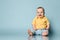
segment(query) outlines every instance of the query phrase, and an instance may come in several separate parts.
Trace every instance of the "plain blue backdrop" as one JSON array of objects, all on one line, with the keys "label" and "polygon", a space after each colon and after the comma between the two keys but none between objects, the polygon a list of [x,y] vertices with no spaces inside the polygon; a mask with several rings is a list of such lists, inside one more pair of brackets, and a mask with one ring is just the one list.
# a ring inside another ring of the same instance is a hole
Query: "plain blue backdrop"
[{"label": "plain blue backdrop", "polygon": [[27,29],[30,28],[32,28],[32,25],[31,24],[33,19],[36,15],[36,8],[40,6],[44,7],[45,9],[45,14],[48,19],[49,19],[50,23],[50,32],[51,34],[60,36],[60,0],[0,0],[0,35],[21,35],[19,36],[29,35],[27,33]]}]

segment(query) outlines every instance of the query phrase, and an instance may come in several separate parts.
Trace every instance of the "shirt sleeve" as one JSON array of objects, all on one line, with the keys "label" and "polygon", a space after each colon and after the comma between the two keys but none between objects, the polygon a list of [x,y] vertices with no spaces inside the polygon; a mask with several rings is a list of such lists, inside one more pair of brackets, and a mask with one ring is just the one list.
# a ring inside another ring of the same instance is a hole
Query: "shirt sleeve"
[{"label": "shirt sleeve", "polygon": [[46,21],[48,25],[49,23],[49,21],[46,17]]},{"label": "shirt sleeve", "polygon": [[36,17],[35,17],[32,22],[32,25],[35,25],[36,23]]}]

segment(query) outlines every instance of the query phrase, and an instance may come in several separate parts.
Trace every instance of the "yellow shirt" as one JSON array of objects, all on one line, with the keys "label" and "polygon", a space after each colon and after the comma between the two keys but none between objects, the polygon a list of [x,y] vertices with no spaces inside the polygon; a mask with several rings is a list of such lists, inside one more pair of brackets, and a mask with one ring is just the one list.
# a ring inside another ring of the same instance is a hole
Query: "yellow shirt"
[{"label": "yellow shirt", "polygon": [[42,18],[36,16],[33,20],[32,24],[35,25],[36,28],[38,29],[42,29],[46,28],[48,23],[49,23],[48,19],[46,17],[42,17]]}]

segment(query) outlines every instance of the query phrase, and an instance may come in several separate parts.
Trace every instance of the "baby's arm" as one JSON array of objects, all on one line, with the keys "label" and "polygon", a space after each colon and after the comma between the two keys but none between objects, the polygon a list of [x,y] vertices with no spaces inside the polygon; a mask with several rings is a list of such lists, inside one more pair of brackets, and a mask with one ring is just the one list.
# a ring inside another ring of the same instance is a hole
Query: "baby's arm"
[{"label": "baby's arm", "polygon": [[48,22],[46,29],[49,30],[49,24]]},{"label": "baby's arm", "polygon": [[33,30],[37,30],[36,27],[37,26],[33,24]]},{"label": "baby's arm", "polygon": [[50,24],[47,18],[46,19],[46,24],[47,22],[46,26],[47,24],[46,29],[49,30],[50,26]]},{"label": "baby's arm", "polygon": [[36,17],[35,17],[32,22],[33,30],[37,30],[36,27]]}]

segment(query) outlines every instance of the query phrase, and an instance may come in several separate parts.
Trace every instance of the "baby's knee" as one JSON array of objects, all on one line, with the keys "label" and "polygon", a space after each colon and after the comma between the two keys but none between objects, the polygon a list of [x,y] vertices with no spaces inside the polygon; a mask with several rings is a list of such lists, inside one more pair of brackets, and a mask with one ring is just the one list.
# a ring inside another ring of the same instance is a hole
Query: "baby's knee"
[{"label": "baby's knee", "polygon": [[46,36],[47,34],[48,36],[48,32],[43,32],[42,35]]}]

